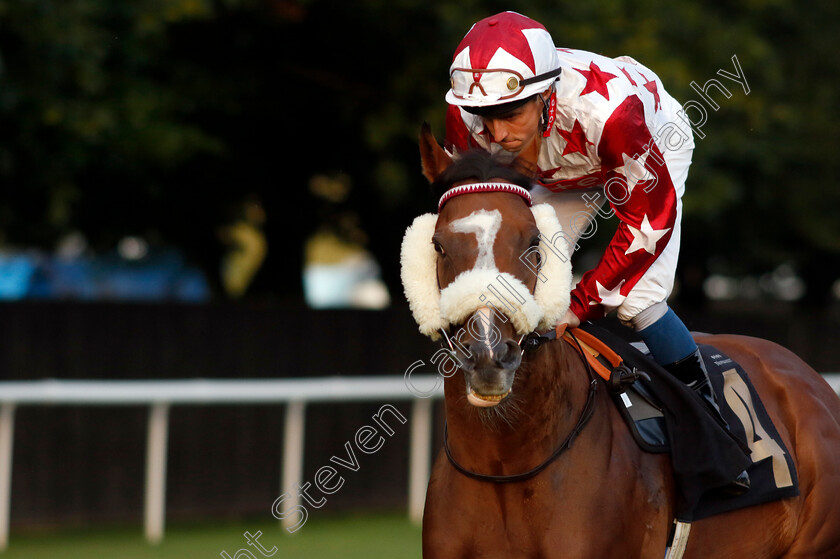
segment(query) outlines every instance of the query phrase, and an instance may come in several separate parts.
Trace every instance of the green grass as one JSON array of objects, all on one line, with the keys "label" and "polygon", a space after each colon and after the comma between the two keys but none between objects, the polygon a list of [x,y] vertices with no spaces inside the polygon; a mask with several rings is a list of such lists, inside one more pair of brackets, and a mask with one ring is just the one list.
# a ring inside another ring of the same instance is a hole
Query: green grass
[{"label": "green grass", "polygon": [[[273,559],[420,559],[420,528],[411,524],[405,516],[347,516],[320,520],[312,518],[295,534],[290,535],[279,527],[279,523],[261,520],[234,525],[168,526],[164,541],[154,547],[144,541],[141,528],[28,533],[17,535],[13,532],[8,550],[0,555],[0,559],[177,559],[221,558],[221,552],[226,551],[233,559],[239,549],[249,549],[258,559],[264,556],[253,547],[248,547],[243,534],[247,531],[251,533],[262,532],[259,542],[268,550],[278,547]],[[242,554],[238,559],[249,558],[248,554]]]}]

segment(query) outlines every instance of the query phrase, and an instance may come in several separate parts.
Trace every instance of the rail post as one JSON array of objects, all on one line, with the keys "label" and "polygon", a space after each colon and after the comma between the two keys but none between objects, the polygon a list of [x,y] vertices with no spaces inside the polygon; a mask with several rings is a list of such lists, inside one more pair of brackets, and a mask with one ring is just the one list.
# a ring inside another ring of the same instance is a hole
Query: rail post
[{"label": "rail post", "polygon": [[150,406],[148,426],[144,520],[146,540],[152,544],[157,544],[162,541],[164,534],[166,491],[167,448],[169,407],[169,403],[158,402]]}]

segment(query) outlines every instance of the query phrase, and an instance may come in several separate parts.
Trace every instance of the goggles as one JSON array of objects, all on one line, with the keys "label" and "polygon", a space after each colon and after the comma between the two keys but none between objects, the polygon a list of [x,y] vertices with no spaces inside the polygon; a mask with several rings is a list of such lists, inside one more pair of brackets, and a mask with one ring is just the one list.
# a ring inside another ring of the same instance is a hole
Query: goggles
[{"label": "goggles", "polygon": [[451,93],[456,99],[472,101],[503,101],[517,97],[527,86],[555,78],[560,75],[561,69],[557,68],[530,78],[524,78],[518,71],[507,69],[490,69],[456,68],[452,69],[450,76]]}]

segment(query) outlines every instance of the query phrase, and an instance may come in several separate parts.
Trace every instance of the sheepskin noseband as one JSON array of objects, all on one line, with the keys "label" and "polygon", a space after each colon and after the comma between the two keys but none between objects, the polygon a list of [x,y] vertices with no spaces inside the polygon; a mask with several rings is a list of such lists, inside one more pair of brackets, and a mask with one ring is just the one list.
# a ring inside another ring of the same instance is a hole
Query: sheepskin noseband
[{"label": "sheepskin noseband", "polygon": [[[553,208],[548,204],[540,204],[531,208],[540,234],[540,243],[536,250],[541,254],[542,268],[533,271],[537,278],[535,291],[532,295],[523,281],[506,272],[500,272],[494,264],[462,272],[443,290],[437,289],[437,255],[431,242],[438,216],[434,214],[420,215],[407,229],[401,246],[401,277],[406,297],[421,333],[435,340],[440,339],[439,331],[462,323],[479,308],[487,306],[493,307],[510,319],[518,334],[523,335],[536,330],[549,330],[562,318],[569,306],[572,277],[569,251],[567,241]],[[528,255],[522,254],[523,263]]]}]

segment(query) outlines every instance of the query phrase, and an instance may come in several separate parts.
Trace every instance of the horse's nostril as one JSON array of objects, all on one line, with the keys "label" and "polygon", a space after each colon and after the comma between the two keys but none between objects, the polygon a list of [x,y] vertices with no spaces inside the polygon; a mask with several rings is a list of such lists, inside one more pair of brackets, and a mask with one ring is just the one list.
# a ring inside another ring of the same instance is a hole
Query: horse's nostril
[{"label": "horse's nostril", "polygon": [[514,369],[518,367],[521,361],[521,348],[514,340],[508,340],[499,346],[499,353],[496,359],[498,367],[505,369]]},{"label": "horse's nostril", "polygon": [[464,367],[468,369],[473,369],[482,361],[487,359],[488,353],[488,349],[484,344],[476,342],[464,342],[459,349],[458,355]]},{"label": "horse's nostril", "polygon": [[519,347],[519,344],[512,340],[508,340],[505,344],[507,350],[505,358],[505,365],[507,369],[516,369],[522,361],[522,348]]},{"label": "horse's nostril", "polygon": [[485,343],[473,340],[461,342],[457,355],[462,367],[467,370],[492,369],[515,370],[521,362],[521,347],[511,338],[490,347]]}]

